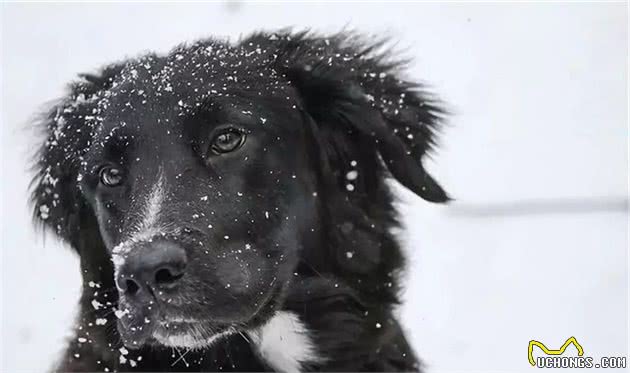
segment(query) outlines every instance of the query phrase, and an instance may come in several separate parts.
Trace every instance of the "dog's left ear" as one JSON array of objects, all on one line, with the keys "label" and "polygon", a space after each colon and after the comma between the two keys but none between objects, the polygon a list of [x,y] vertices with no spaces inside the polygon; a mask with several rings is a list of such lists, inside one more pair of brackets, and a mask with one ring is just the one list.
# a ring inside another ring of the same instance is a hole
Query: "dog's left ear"
[{"label": "dog's left ear", "polygon": [[123,69],[124,64],[115,64],[106,67],[94,74],[80,74],[81,79],[70,84],[66,96],[61,99],[46,112],[35,125],[42,134],[42,139],[35,155],[33,168],[35,174],[31,183],[31,199],[33,207],[33,215],[35,222],[51,229],[58,236],[77,248],[81,245],[80,241],[88,236],[87,227],[95,218],[83,196],[79,186],[84,155],[91,143],[95,127],[93,122],[96,117],[94,99],[97,95],[111,87],[114,79]]},{"label": "dog's left ear", "polygon": [[436,132],[444,113],[442,109],[422,91],[420,85],[407,82],[399,78],[400,63],[384,63],[384,55],[370,56],[378,45],[361,49],[344,40],[295,38],[288,43],[290,52],[286,58],[286,75],[299,93],[306,110],[319,125],[346,127],[374,140],[375,147],[392,175],[403,185],[427,201],[441,203],[449,201],[447,193],[425,169],[422,162],[427,153],[434,144]]}]

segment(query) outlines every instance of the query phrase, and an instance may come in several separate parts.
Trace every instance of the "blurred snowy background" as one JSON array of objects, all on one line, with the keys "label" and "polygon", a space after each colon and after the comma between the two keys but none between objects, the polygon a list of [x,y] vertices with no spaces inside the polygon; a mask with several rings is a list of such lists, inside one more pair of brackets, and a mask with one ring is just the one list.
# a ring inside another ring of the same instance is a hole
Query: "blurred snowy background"
[{"label": "blurred snowy background", "polygon": [[78,259],[49,236],[45,239],[31,228],[27,201],[27,157],[34,141],[28,129],[29,120],[47,101],[62,95],[64,84],[80,72],[148,50],[165,52],[180,42],[212,35],[236,37],[254,30],[294,26],[334,32],[346,26],[369,33],[392,35],[414,60],[409,76],[425,80],[449,104],[454,113],[430,168],[457,201],[445,207],[428,204],[401,189],[402,210],[408,231],[403,233],[410,259],[404,305],[400,311],[411,340],[431,372],[460,371],[529,371],[526,348],[530,339],[538,339],[551,348],[557,348],[570,336],[576,336],[588,356],[628,355],[628,176],[627,5],[623,3],[489,3],[485,4],[357,3],[219,3],[2,4],[2,165],[0,179],[2,194],[2,372],[43,372],[56,357],[73,318],[80,285]]}]

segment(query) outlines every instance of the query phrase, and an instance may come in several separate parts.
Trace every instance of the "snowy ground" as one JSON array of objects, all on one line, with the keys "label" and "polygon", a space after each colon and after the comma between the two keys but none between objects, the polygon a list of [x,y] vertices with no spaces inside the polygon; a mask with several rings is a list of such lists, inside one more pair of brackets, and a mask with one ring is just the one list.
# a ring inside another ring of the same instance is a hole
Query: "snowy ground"
[{"label": "snowy ground", "polygon": [[73,4],[2,4],[2,222],[2,372],[43,371],[56,356],[74,310],[80,284],[77,258],[49,237],[45,240],[30,227],[25,192],[29,179],[25,163],[33,141],[24,129],[41,104],[60,95],[65,82],[77,73],[146,50],[165,51],[179,42],[209,35],[237,36],[259,28],[272,29],[291,25],[332,32],[347,26],[363,31],[394,36],[415,60],[410,76],[423,78],[449,103],[454,114],[431,170],[458,201],[447,207],[429,205],[405,190],[400,192],[407,231],[401,235],[409,247],[410,263],[405,303],[401,311],[408,332],[430,372],[459,371],[528,371],[527,343],[534,338],[556,349],[570,336],[576,336],[589,356],[628,355],[628,241],[627,12],[626,4],[513,3],[509,4],[321,4],[313,3],[291,4],[216,3],[206,4]]}]

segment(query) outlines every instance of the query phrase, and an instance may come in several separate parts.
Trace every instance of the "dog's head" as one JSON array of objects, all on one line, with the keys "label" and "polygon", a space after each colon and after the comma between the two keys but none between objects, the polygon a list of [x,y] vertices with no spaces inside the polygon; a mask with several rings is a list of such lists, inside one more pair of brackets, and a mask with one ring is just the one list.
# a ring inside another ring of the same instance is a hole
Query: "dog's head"
[{"label": "dog's head", "polygon": [[[257,35],[234,47],[220,42],[206,41],[179,48],[164,56],[151,55],[111,66],[72,85],[70,94],[46,116],[47,141],[41,149],[34,193],[36,215],[79,251],[86,277],[111,282],[117,287],[118,330],[128,346],[156,343],[170,346],[203,347],[220,335],[258,327],[281,305],[301,261],[336,261],[315,250],[326,244],[334,228],[349,236],[363,224],[368,229],[381,229],[370,223],[380,213],[370,208],[385,192],[382,182],[385,168],[404,185],[428,201],[445,202],[448,196],[422,167],[421,159],[430,147],[441,111],[414,86],[399,79],[396,64],[383,62],[382,58],[342,37],[328,39],[297,35]],[[349,256],[373,256],[356,247]],[[366,264],[380,259],[363,258]]]}]

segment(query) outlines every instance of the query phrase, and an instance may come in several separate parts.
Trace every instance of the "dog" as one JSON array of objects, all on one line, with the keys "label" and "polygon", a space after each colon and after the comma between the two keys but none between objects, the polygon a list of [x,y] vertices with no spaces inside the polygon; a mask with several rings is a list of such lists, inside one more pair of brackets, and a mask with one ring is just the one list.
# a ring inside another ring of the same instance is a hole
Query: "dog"
[{"label": "dog", "polygon": [[46,111],[37,125],[44,134],[37,155],[31,194],[35,218],[79,254],[83,286],[74,332],[54,370],[62,371],[415,371],[423,369],[391,310],[399,303],[399,276],[405,261],[392,229],[400,227],[387,179],[392,177],[426,201],[444,204],[450,197],[423,166],[423,158],[435,147],[436,135],[447,114],[439,101],[418,84],[403,78],[406,61],[397,60],[386,39],[375,41],[350,31],[324,36],[308,31],[257,32],[235,43],[211,39],[178,46],[166,55],[148,54],[106,66],[71,83],[66,96]]}]

